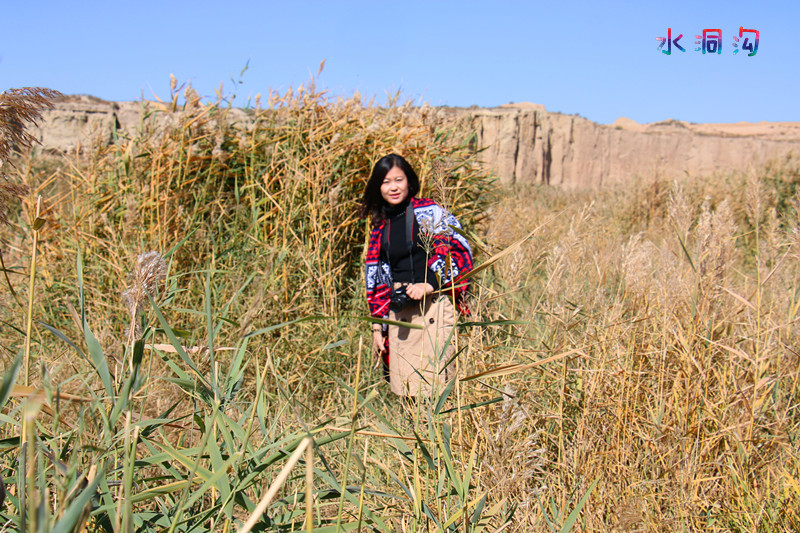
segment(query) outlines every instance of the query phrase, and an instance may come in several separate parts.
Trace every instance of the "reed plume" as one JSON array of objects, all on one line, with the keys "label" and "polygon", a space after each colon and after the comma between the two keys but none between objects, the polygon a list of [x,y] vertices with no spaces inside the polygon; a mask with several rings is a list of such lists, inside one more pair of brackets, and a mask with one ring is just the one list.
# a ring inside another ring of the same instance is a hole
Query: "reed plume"
[{"label": "reed plume", "polygon": [[689,231],[695,219],[694,209],[690,204],[685,191],[681,184],[676,180],[673,184],[669,197],[668,206],[668,216],[678,235],[685,245],[689,237]]},{"label": "reed plume", "polygon": [[38,87],[24,87],[26,88],[10,89],[0,94],[0,159],[7,160],[15,147],[29,148],[37,139],[26,130],[26,123],[37,125],[44,111],[53,108],[53,100],[62,94],[57,91]]},{"label": "reed plume", "polygon": [[160,284],[166,279],[167,264],[159,252],[152,251],[138,255],[134,269],[130,276],[131,280],[129,288],[123,292],[123,297],[127,306],[131,321],[128,333],[128,341],[131,342],[142,337],[142,331],[140,318],[148,296],[153,299],[158,298]]},{"label": "reed plume", "polygon": [[[51,89],[32,87],[17,89],[10,89],[0,94],[0,172],[3,164],[7,162],[15,148],[29,148],[37,139],[25,129],[27,124],[36,125],[44,110],[53,108],[53,100],[61,94]],[[0,225],[9,224],[7,213],[7,207],[10,202],[26,194],[28,188],[23,185],[13,183],[0,173]]]},{"label": "reed plume", "polygon": [[10,224],[7,213],[7,207],[11,202],[20,198],[27,193],[27,188],[23,185],[17,184],[10,181],[4,176],[0,176],[0,225],[6,225]]},{"label": "reed plume", "polygon": [[701,207],[701,213],[695,229],[696,239],[697,272],[701,294],[711,303],[721,293],[722,287],[735,247],[735,236],[738,228],[735,223],[727,200],[724,200],[712,211],[707,200]]}]

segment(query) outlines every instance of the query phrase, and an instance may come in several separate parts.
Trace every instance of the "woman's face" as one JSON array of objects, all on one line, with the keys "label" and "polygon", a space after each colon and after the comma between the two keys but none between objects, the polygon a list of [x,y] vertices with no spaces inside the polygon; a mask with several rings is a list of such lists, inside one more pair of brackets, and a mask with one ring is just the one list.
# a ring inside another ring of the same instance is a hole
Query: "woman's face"
[{"label": "woman's face", "polygon": [[408,180],[405,174],[400,168],[395,166],[385,176],[381,188],[381,193],[382,197],[389,205],[394,206],[398,205],[405,201],[408,196],[409,190]]}]

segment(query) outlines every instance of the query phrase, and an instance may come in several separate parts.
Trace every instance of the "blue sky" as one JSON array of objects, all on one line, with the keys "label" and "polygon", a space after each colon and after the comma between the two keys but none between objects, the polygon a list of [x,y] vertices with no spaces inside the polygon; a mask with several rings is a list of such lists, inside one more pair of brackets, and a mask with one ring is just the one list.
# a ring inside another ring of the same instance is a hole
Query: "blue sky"
[{"label": "blue sky", "polygon": [[[338,2],[136,1],[63,1],[6,2],[0,45],[0,88],[39,85],[71,94],[89,94],[110,100],[168,97],[170,73],[194,86],[202,95],[211,97],[222,82],[226,93],[236,92],[235,104],[245,105],[249,97],[303,84],[325,59],[326,64],[316,83],[334,95],[350,95],[356,90],[382,104],[388,94],[401,90],[401,98],[438,105],[490,107],[523,100],[544,105],[548,110],[580,115],[607,125],[622,115],[640,122],[654,122],[671,118],[693,122],[800,121],[800,1],[618,2],[562,1],[548,2]],[[723,44],[721,56],[695,52],[694,36],[705,28],[722,28]],[[733,54],[733,38],[740,26],[760,30],[757,55]],[[666,36],[668,27],[684,36],[679,42],[687,52],[659,53],[656,37]],[[239,84],[231,81],[250,63]]]}]

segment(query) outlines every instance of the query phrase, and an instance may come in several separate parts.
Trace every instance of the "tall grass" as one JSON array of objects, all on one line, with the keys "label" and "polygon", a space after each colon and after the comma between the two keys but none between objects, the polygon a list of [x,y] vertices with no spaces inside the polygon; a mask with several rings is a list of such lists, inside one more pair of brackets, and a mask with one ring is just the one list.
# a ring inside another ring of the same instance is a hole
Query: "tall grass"
[{"label": "tall grass", "polygon": [[[571,496],[573,486],[580,495],[593,480],[600,479],[582,517],[585,529],[653,530],[790,531],[798,527],[798,362],[797,335],[799,274],[796,260],[800,218],[796,186],[800,173],[797,162],[790,160],[747,175],[732,175],[623,189],[573,193],[535,187],[498,205],[486,241],[502,244],[525,230],[508,231],[523,211],[532,224],[567,206],[563,216],[532,244],[506,260],[488,293],[504,290],[512,293],[488,307],[504,317],[529,316],[528,324],[514,326],[523,343],[502,335],[495,341],[511,347],[509,357],[537,359],[553,351],[572,355],[507,385],[528,408],[517,419],[533,419],[525,435],[540,442],[542,450],[533,462],[527,514],[532,524],[546,522]],[[643,204],[650,207],[646,217],[639,216]]]},{"label": "tall grass", "polygon": [[[433,109],[391,101],[384,107],[318,92],[312,85],[268,98],[265,109],[235,110],[221,101],[206,104],[176,84],[166,102],[144,103],[140,130],[107,146],[72,155],[58,170],[43,170],[36,158],[19,160],[11,177],[32,190],[3,236],[8,275],[19,302],[32,301],[32,334],[25,335],[25,315],[5,288],[3,309],[0,466],[9,497],[0,512],[2,530],[228,531],[243,530],[511,531],[644,530],[792,531],[799,527],[798,392],[798,163],[790,159],[747,174],[668,182],[644,178],[632,188],[571,192],[542,187],[517,187],[497,195],[487,174],[473,163],[468,125],[448,122]],[[354,214],[372,162],[389,151],[405,154],[421,172],[424,194],[434,194],[461,218],[485,268],[473,279],[472,316],[462,317],[457,339],[459,374],[430,400],[408,405],[391,396],[368,354],[360,259],[367,227]],[[31,341],[31,388],[18,384],[25,338]],[[32,244],[38,252],[33,291],[19,281],[31,274]]]},{"label": "tall grass", "polygon": [[[38,493],[26,502],[12,499],[7,522],[21,529],[77,527],[91,515],[92,527],[115,530],[230,530],[255,513],[249,522],[283,529],[299,526],[297,507],[309,493],[315,495],[316,519],[306,527],[352,529],[355,524],[391,531],[382,511],[395,494],[372,488],[355,497],[347,479],[373,483],[374,473],[348,476],[347,470],[364,464],[335,448],[338,440],[348,435],[347,449],[352,451],[356,418],[382,396],[356,393],[365,387],[349,371],[348,349],[354,349],[361,323],[343,316],[364,313],[352,303],[361,299],[360,260],[366,226],[356,218],[357,204],[373,160],[389,151],[403,152],[425,170],[435,165],[446,173],[438,183],[470,222],[478,221],[491,186],[489,177],[474,165],[466,136],[435,120],[434,111],[392,103],[386,108],[362,105],[358,98],[332,99],[310,88],[271,97],[270,107],[241,113],[219,103],[201,103],[190,88],[184,92],[185,104],[177,106],[177,86],[169,104],[146,104],[141,128],[135,135],[75,156],[67,166],[43,177],[28,160],[20,163],[17,178],[46,199],[42,215],[48,223],[34,248],[43,256],[36,273],[44,281],[46,297],[27,291],[37,301],[36,389],[16,389],[9,373],[8,388],[27,400],[11,406],[4,431],[13,439],[18,432],[17,413],[28,412],[37,425],[30,470],[39,476]],[[289,477],[282,497],[267,508],[255,505],[261,497],[259,486],[273,478],[284,460],[304,437],[312,437],[320,463],[302,489]],[[394,420],[375,433],[404,442]],[[15,263],[25,265],[24,250],[10,243]],[[24,217],[19,234],[8,236],[20,243],[27,237]],[[18,478],[12,494],[32,485]],[[25,411],[30,398],[48,398]],[[7,477],[21,472],[9,461]],[[5,341],[12,350],[17,340],[12,333]],[[56,475],[64,469],[73,474],[65,480]],[[18,452],[12,441],[8,457]],[[338,406],[353,403],[353,412]]]}]

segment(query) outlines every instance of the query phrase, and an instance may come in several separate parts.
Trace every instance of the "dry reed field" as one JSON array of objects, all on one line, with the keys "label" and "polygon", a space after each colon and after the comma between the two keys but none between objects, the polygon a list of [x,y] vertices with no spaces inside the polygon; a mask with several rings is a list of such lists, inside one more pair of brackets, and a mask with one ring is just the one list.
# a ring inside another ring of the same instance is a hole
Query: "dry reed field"
[{"label": "dry reed field", "polygon": [[[0,356],[4,370],[0,390],[0,474],[4,483],[0,531],[240,531],[795,531],[800,529],[800,344],[797,339],[800,302],[800,159],[729,175],[668,181],[655,177],[633,178],[635,186],[580,192],[528,185],[502,190],[476,161],[467,124],[446,121],[433,108],[412,106],[395,95],[385,105],[327,95],[311,83],[234,114],[224,99],[204,103],[191,88],[174,85],[169,100],[145,103],[138,131],[120,135],[110,147],[90,147],[54,162],[29,152],[10,158],[11,146],[25,146],[17,118],[33,119],[56,95],[46,92],[0,96],[5,181],[0,182],[0,245],[4,271],[0,300]],[[403,153],[420,172],[424,190],[458,215],[477,254],[469,316],[462,316],[456,334],[458,376],[427,401],[405,403],[392,396],[369,352],[370,338],[361,264],[368,224],[355,215],[373,161],[390,152]]]}]

